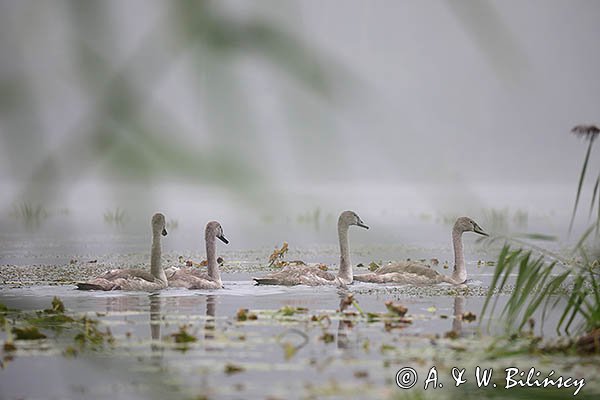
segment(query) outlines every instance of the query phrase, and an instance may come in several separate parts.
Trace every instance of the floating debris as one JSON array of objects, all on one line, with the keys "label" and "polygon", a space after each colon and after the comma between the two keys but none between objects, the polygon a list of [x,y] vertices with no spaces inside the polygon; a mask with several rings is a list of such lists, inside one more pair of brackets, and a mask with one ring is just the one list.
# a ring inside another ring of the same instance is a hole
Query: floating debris
[{"label": "floating debris", "polygon": [[476,320],[476,315],[473,313],[469,311],[462,314],[461,318],[463,321],[472,322]]},{"label": "floating debris", "polygon": [[187,328],[184,324],[183,326],[180,326],[180,328],[178,332],[171,334],[171,336],[174,339],[175,343],[189,343],[196,342],[198,339],[194,336],[187,332]]},{"label": "floating debris", "polygon": [[344,312],[348,307],[352,305],[354,301],[354,297],[352,293],[350,293],[341,299],[340,304],[340,312]]},{"label": "floating debris", "polygon": [[250,313],[248,309],[246,309],[240,308],[236,314],[236,317],[238,321],[255,320],[258,318],[256,314],[252,313]]},{"label": "floating debris", "polygon": [[[208,264],[207,260],[203,260],[199,263],[192,260],[185,260],[184,256],[180,256],[179,255],[178,260],[181,264],[185,264],[186,267],[195,267],[199,268],[202,267],[206,267]],[[223,258],[219,256],[217,259],[217,263],[221,266],[224,262]]]},{"label": "floating debris", "polygon": [[55,296],[52,301],[51,303],[52,307],[51,309],[44,310],[44,312],[49,313],[63,314],[65,312],[65,308],[63,303],[61,299],[60,298]]},{"label": "floating debris", "polygon": [[280,267],[284,266],[283,263],[283,258],[288,251],[288,243],[284,241],[281,248],[279,250],[277,247],[269,257],[269,262],[268,266],[271,267],[275,265],[276,266]]},{"label": "floating debris", "polygon": [[373,272],[379,269],[380,267],[381,266],[374,262],[371,262],[368,267],[369,271]]},{"label": "floating debris", "polygon": [[334,335],[328,332],[324,332],[322,336],[319,339],[328,344],[328,343],[332,343],[335,339]]},{"label": "floating debris", "polygon": [[77,356],[79,352],[78,351],[77,349],[71,346],[67,346],[63,352],[63,356],[70,358],[73,358]]},{"label": "floating debris", "polygon": [[387,344],[383,343],[380,348],[380,352],[383,353],[390,351],[392,351],[396,350],[396,347],[392,345]]},{"label": "floating debris", "polygon": [[458,332],[454,330],[450,330],[452,331],[445,332],[444,337],[445,338],[453,340],[457,339],[460,336]]},{"label": "floating debris", "polygon": [[400,317],[404,317],[404,316],[408,310],[407,308],[402,305],[393,302],[392,300],[384,302],[387,309],[390,313],[394,314]]},{"label": "floating debris", "polygon": [[431,257],[430,262],[433,266],[435,266],[439,265],[439,260],[436,258],[432,258]]},{"label": "floating debris", "polygon": [[396,321],[390,320],[384,320],[384,331],[389,332],[395,329],[403,329],[409,326],[412,322],[411,320],[405,319],[401,319]]},{"label": "floating debris", "polygon": [[12,341],[6,341],[3,346],[3,349],[5,353],[16,351],[17,348],[16,347]]},{"label": "floating debris", "polygon": [[284,342],[282,345],[284,352],[284,356],[285,360],[288,360],[292,358],[297,352],[297,347],[292,344],[293,343],[288,342]]},{"label": "floating debris", "polygon": [[45,339],[47,336],[39,331],[37,327],[33,326],[23,328],[13,327],[12,332],[15,336],[15,340],[34,340]]},{"label": "floating debris", "polygon": [[227,363],[224,368],[224,372],[229,375],[242,372],[246,370],[241,366],[230,363]]},{"label": "floating debris", "polygon": [[[313,322],[318,322],[321,326],[326,328],[330,326],[331,324],[331,320],[329,316],[325,314],[323,315],[316,316],[318,315],[313,315],[310,320]],[[326,321],[326,324],[323,323],[323,321]]]},{"label": "floating debris", "polygon": [[353,374],[355,378],[362,379],[367,378],[369,375],[368,371],[362,370],[358,370],[360,371],[354,371],[354,374]]},{"label": "floating debris", "polygon": [[304,307],[295,307],[287,305],[285,305],[279,310],[275,313],[275,315],[288,316],[292,316],[295,314],[299,313],[303,313],[304,314],[308,312],[308,309]]}]

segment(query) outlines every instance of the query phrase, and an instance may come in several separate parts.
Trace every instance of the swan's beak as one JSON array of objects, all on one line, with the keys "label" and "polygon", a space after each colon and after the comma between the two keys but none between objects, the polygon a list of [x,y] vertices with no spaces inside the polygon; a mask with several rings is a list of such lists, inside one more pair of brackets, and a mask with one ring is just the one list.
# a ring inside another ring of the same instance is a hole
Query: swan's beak
[{"label": "swan's beak", "polygon": [[477,225],[476,225],[473,230],[474,232],[484,236],[489,237],[489,234],[488,234],[482,230],[482,228]]},{"label": "swan's beak", "polygon": [[166,228],[163,228],[162,232],[162,236],[167,236],[167,232]]},{"label": "swan's beak", "polygon": [[217,236],[218,240],[219,238],[223,243],[228,244],[229,242],[222,234],[221,236]]},{"label": "swan's beak", "polygon": [[356,225],[365,229],[369,229],[370,228],[361,221],[359,221]]}]

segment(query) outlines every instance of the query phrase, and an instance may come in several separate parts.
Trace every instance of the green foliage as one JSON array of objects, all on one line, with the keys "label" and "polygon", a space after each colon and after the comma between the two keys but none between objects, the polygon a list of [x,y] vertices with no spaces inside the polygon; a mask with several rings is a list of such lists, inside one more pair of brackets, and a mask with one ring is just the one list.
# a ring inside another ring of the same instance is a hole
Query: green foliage
[{"label": "green foliage", "polygon": [[53,308],[45,310],[43,311],[50,314],[53,313],[58,314],[62,314],[65,312],[65,308],[63,303],[61,299],[55,296],[52,301],[51,303],[52,307]]},{"label": "green foliage", "polygon": [[595,263],[589,261],[581,244],[577,245],[584,258],[581,262],[567,265],[556,260],[548,261],[544,255],[534,256],[533,250],[515,249],[506,243],[499,254],[495,270],[483,308],[482,313],[496,316],[495,311],[498,300],[496,293],[508,288],[510,275],[516,275],[516,280],[507,302],[499,316],[506,324],[508,330],[521,331],[537,311],[541,310],[543,321],[550,311],[555,311],[560,305],[562,309],[558,310],[560,317],[555,328],[558,333],[588,332],[600,326],[600,284],[598,272],[595,268]]},{"label": "green foliage", "polygon": [[284,306],[273,315],[276,316],[280,316],[287,317],[292,316],[295,314],[306,314],[308,311],[308,309],[303,307],[295,307],[287,305],[285,306]]},{"label": "green foliage", "polygon": [[192,343],[197,341],[198,339],[194,336],[187,332],[187,328],[185,326],[181,326],[178,332],[174,333],[171,335],[176,343]]},{"label": "green foliage", "polygon": [[46,338],[46,335],[40,332],[37,327],[33,326],[30,326],[21,328],[17,327],[13,328],[12,332],[15,336],[15,339],[20,340],[35,340],[42,339]]}]

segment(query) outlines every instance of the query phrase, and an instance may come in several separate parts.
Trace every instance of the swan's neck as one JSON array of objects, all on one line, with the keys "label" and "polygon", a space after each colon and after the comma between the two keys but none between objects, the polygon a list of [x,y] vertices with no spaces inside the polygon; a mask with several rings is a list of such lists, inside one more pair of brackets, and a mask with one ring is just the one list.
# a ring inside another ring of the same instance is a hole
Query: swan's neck
[{"label": "swan's neck", "polygon": [[153,237],[151,249],[151,260],[150,264],[151,274],[156,278],[166,284],[167,280],[166,276],[161,264],[161,258],[162,252],[161,245],[160,232],[154,232]]},{"label": "swan's neck", "polygon": [[208,274],[212,281],[222,284],[218,266],[217,262],[216,251],[215,235],[211,233],[207,232],[205,238],[206,244],[207,264]]},{"label": "swan's neck", "polygon": [[464,312],[464,297],[455,297],[454,304],[454,319],[452,325],[452,330],[455,332],[460,334],[462,330],[462,316]]},{"label": "swan's neck", "polygon": [[353,281],[353,275],[352,266],[350,262],[349,252],[348,245],[348,233],[349,227],[347,224],[340,221],[338,224],[338,233],[340,248],[340,265],[338,275],[338,277],[342,283],[347,284],[351,284]]},{"label": "swan's neck", "polygon": [[463,248],[462,237],[462,231],[454,228],[452,232],[452,236],[454,252],[455,261],[454,268],[451,278],[455,283],[459,284],[464,282],[467,278],[467,274],[465,265]]}]

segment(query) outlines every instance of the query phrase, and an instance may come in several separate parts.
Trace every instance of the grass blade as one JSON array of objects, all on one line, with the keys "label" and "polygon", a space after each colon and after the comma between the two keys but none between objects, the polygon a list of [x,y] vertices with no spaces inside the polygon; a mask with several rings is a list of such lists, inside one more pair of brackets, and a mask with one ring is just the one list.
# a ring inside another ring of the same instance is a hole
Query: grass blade
[{"label": "grass blade", "polygon": [[573,211],[569,226],[569,234],[572,230],[572,228],[577,209],[581,191],[590,155],[593,142],[593,140],[590,140],[589,143],[584,161],[579,180]]}]

